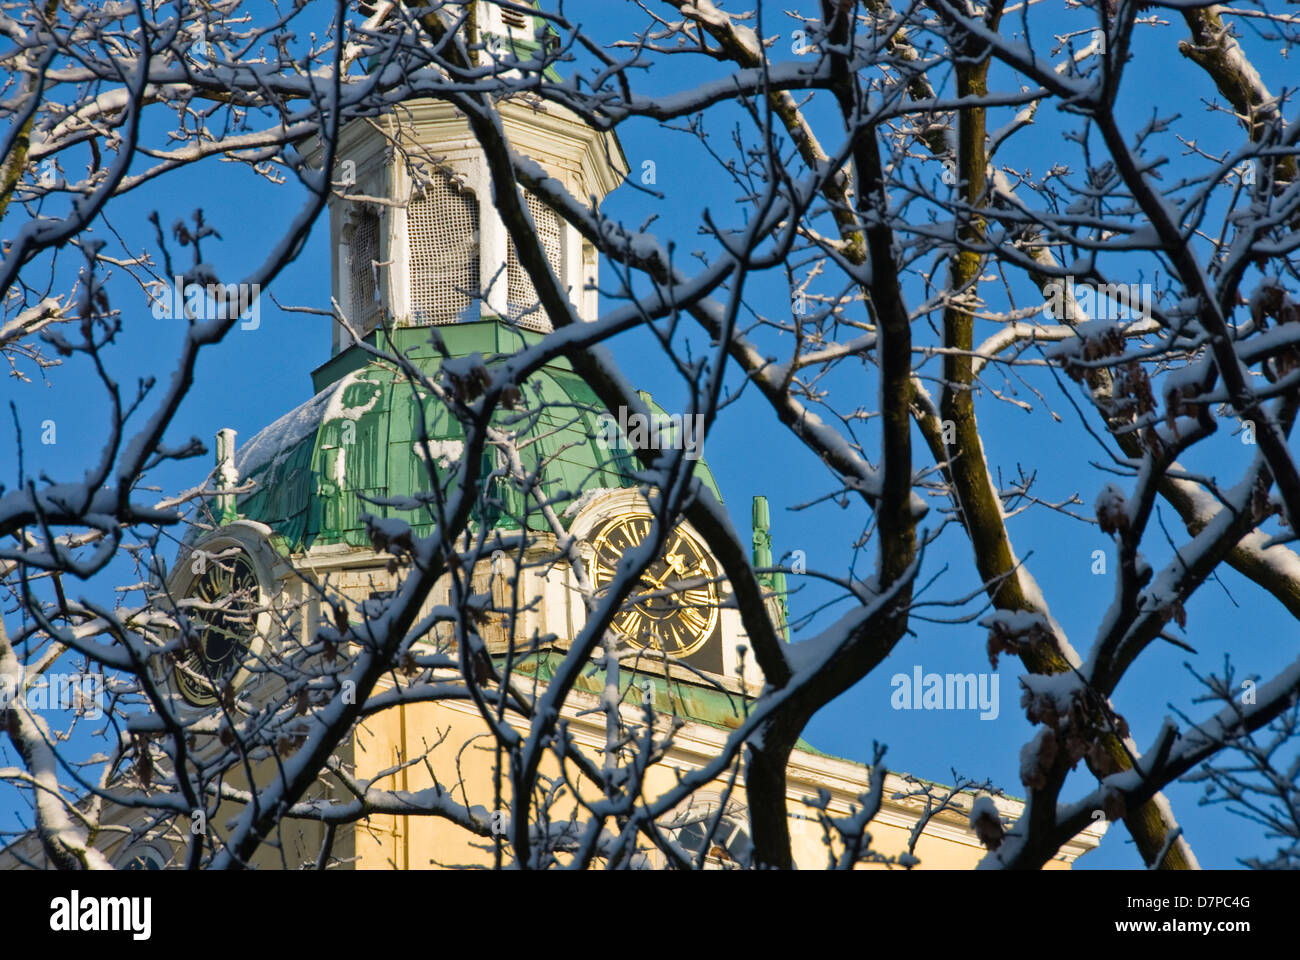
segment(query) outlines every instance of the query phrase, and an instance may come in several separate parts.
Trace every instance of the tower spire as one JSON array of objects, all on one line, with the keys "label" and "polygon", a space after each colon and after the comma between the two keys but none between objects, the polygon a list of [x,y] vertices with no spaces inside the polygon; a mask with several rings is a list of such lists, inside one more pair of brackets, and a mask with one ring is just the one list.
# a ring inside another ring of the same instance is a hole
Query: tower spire
[{"label": "tower spire", "polygon": [[[771,544],[769,504],[766,497],[760,495],[753,498],[752,516],[753,544],[751,559],[755,570],[770,568],[774,565]],[[757,578],[762,585],[774,595],[781,612],[781,628],[788,643],[789,641],[788,609],[786,600],[787,586],[785,573],[781,571],[756,574]]]}]

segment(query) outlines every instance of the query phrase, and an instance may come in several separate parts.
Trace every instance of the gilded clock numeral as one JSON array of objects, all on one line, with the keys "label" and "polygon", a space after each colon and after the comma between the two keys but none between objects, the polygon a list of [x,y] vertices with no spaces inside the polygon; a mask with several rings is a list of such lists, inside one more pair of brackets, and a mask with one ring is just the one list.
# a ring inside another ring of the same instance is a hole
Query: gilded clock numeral
[{"label": "gilded clock numeral", "polygon": [[707,609],[713,605],[713,597],[711,593],[708,589],[698,588],[690,588],[685,591],[683,596],[686,603],[692,608],[702,608]]},{"label": "gilded clock numeral", "polygon": [[697,633],[704,630],[707,625],[707,620],[694,609],[690,607],[683,607],[680,613],[680,617],[681,621],[691,633]]},{"label": "gilded clock numeral", "polygon": [[619,624],[619,629],[626,635],[633,638],[639,637],[642,632],[642,617],[640,613],[635,610],[631,610],[624,613]]}]

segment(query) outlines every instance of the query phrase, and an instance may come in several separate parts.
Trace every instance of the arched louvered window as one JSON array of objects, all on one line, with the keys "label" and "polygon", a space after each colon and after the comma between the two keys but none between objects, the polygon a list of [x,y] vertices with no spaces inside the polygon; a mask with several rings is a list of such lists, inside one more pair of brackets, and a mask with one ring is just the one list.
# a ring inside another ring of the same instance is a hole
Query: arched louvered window
[{"label": "arched louvered window", "polygon": [[674,822],[664,823],[681,847],[695,858],[701,858],[704,869],[734,869],[749,867],[752,857],[752,846],[748,830],[749,817],[743,805],[733,800],[727,803],[726,812],[719,810],[721,799],[706,792],[703,796],[692,797],[686,809],[682,810]]},{"label": "arched louvered window", "polygon": [[683,848],[695,855],[705,853],[704,863],[705,869],[735,869],[749,865],[753,845],[742,821],[732,817],[725,817],[716,824],[710,837],[709,831],[712,824],[707,821],[695,822],[678,830],[676,839]]},{"label": "arched louvered window", "polygon": [[[551,324],[540,307],[533,283],[519,260],[512,238],[508,247],[507,277],[509,317],[523,327],[540,330],[551,330]],[[536,227],[538,239],[553,270],[558,275],[562,275],[561,227],[558,215],[532,194],[525,194],[529,212]]]},{"label": "arched louvered window", "polygon": [[349,261],[350,321],[356,329],[363,332],[376,323],[380,309],[378,275],[380,255],[380,219],[378,213],[372,209],[366,208],[355,214],[348,246]]},{"label": "arched louvered window", "polygon": [[441,172],[432,175],[420,194],[413,198],[407,209],[409,256],[410,305],[412,322],[417,325],[447,324],[475,314],[480,290],[479,247],[479,213],[477,199],[472,191],[461,188]]}]

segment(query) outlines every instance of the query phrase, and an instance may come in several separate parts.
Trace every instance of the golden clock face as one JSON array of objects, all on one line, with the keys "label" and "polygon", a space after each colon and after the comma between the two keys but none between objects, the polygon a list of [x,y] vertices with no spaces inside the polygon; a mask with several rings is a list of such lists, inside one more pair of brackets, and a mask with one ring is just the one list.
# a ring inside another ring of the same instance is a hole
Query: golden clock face
[{"label": "golden clock face", "polygon": [[201,555],[201,568],[188,591],[188,596],[213,608],[193,607],[188,611],[197,639],[186,652],[175,673],[178,687],[186,700],[194,705],[207,706],[217,702],[220,693],[239,671],[256,635],[256,610],[259,593],[258,580],[250,557],[241,551],[232,556],[210,557]]},{"label": "golden clock face", "polygon": [[[713,633],[719,618],[718,568],[706,548],[682,525],[670,532],[664,553],[651,562],[611,625],[633,646],[683,658],[698,652]],[[598,590],[614,581],[622,554],[641,543],[650,532],[653,518],[644,513],[628,513],[613,517],[600,528],[593,541],[592,581]]]}]

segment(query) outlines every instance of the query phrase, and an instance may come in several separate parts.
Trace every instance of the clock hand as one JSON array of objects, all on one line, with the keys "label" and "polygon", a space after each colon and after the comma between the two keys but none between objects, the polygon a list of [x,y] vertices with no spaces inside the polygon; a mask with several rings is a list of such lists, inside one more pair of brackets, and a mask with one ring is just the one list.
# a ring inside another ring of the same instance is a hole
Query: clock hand
[{"label": "clock hand", "polygon": [[656,579],[653,575],[646,571],[641,575],[641,579],[650,583],[658,590],[664,589],[664,584],[663,580],[672,572],[671,568],[664,576],[664,578]]},{"label": "clock hand", "polygon": [[687,568],[682,554],[670,553],[665,556],[665,561],[668,568],[662,577],[656,578],[647,571],[642,574],[642,579],[648,581],[660,590],[666,589],[667,578],[674,573],[682,577],[690,577],[690,572]]}]

